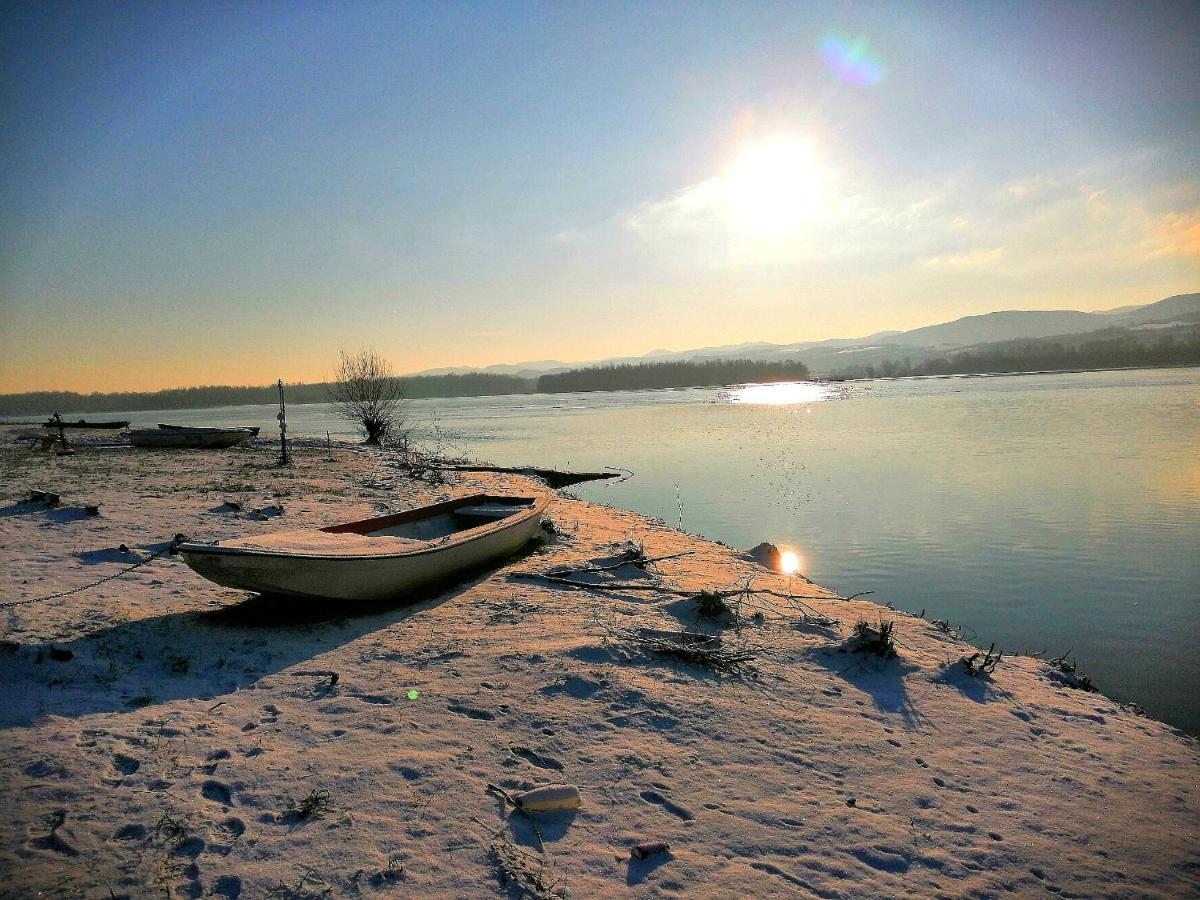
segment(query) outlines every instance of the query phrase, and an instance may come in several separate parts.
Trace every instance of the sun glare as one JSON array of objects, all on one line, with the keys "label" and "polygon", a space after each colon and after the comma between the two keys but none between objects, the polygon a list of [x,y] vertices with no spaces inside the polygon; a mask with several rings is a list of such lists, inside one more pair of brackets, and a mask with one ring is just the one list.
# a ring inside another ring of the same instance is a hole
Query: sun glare
[{"label": "sun glare", "polygon": [[729,395],[730,402],[741,404],[756,404],[776,406],[804,404],[826,400],[831,395],[821,384],[810,382],[785,382],[783,383],[749,384],[734,389]]},{"label": "sun glare", "polygon": [[727,176],[730,203],[737,216],[748,227],[765,236],[785,235],[793,231],[814,213],[819,198],[820,176],[814,161],[811,147],[804,141],[792,138],[778,138],[751,144],[744,148]]},{"label": "sun glare", "polygon": [[789,575],[795,574],[800,571],[801,564],[798,554],[793,551],[783,551],[780,555],[780,568],[783,573]]}]

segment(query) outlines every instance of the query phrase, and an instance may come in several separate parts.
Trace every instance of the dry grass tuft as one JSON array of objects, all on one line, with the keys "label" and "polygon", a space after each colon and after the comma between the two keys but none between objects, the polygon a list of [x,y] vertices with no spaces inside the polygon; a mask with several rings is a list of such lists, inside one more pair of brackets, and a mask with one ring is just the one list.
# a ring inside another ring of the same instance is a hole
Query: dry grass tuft
[{"label": "dry grass tuft", "polygon": [[558,886],[563,876],[549,880],[545,859],[514,844],[505,827],[497,833],[489,847],[489,857],[495,868],[502,886],[516,891],[519,897],[535,900],[551,900],[567,897],[566,892]]}]

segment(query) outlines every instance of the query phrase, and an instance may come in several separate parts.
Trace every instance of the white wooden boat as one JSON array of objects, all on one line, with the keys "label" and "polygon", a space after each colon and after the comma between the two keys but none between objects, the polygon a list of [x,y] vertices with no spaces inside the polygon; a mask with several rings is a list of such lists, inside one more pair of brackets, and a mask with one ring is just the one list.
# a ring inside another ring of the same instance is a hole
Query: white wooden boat
[{"label": "white wooden boat", "polygon": [[209,544],[183,543],[177,549],[187,564],[203,577],[220,585],[262,593],[351,600],[375,600],[401,597],[405,592],[453,577],[462,572],[513,554],[537,532],[550,498],[478,494],[390,515],[314,529],[293,530]]},{"label": "white wooden boat", "polygon": [[234,446],[254,436],[254,431],[249,428],[216,428],[177,427],[169,429],[134,429],[129,432],[130,443],[134,446],[156,448],[218,449]]}]

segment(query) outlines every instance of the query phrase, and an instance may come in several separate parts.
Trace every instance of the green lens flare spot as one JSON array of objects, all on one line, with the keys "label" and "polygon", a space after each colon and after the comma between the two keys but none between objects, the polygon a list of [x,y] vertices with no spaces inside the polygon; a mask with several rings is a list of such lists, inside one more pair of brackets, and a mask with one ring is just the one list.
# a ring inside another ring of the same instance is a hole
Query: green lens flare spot
[{"label": "green lens flare spot", "polygon": [[407,699],[411,701],[417,700],[420,696],[420,692],[415,689],[411,689],[407,691]]}]

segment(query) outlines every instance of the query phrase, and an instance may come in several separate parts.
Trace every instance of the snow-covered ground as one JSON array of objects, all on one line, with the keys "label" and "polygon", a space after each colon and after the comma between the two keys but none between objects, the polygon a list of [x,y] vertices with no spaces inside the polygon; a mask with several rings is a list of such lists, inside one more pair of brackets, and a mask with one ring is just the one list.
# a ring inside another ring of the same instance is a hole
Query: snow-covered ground
[{"label": "snow-covered ground", "polygon": [[[653,590],[582,590],[512,574],[614,562],[631,541],[652,557],[688,553],[643,569],[626,565],[587,578],[685,590],[728,588],[751,576],[755,587],[810,597],[829,593],[768,571],[731,550],[646,519],[559,495],[550,508],[555,535],[519,559],[401,607],[365,609],[255,598],[205,582],[175,557],[161,556],[124,576],[67,597],[0,610],[0,797],[0,892],[6,896],[342,896],[346,895],[803,896],[1194,896],[1200,889],[1200,755],[1194,740],[1094,693],[1070,689],[1041,660],[1006,656],[990,678],[972,678],[957,661],[972,649],[930,623],[860,600],[804,599],[832,625],[776,595],[742,599],[738,618],[699,619],[695,599]],[[62,458],[6,446],[0,524],[0,583],[5,604],[88,584],[158,550],[177,533],[208,540],[336,522],[486,489],[546,490],[522,478],[455,476],[451,484],[406,480],[381,455],[298,447],[295,467],[280,471],[269,448],[203,452],[89,448]],[[722,649],[745,655],[740,671],[723,673],[653,653],[637,636],[686,628],[722,634]],[[579,786],[579,810],[525,815],[501,796],[552,781]],[[858,619],[895,622],[897,657],[845,652]],[[59,507],[16,502],[37,487],[61,494]],[[638,861],[629,851],[643,841],[665,841],[671,849]]]}]

